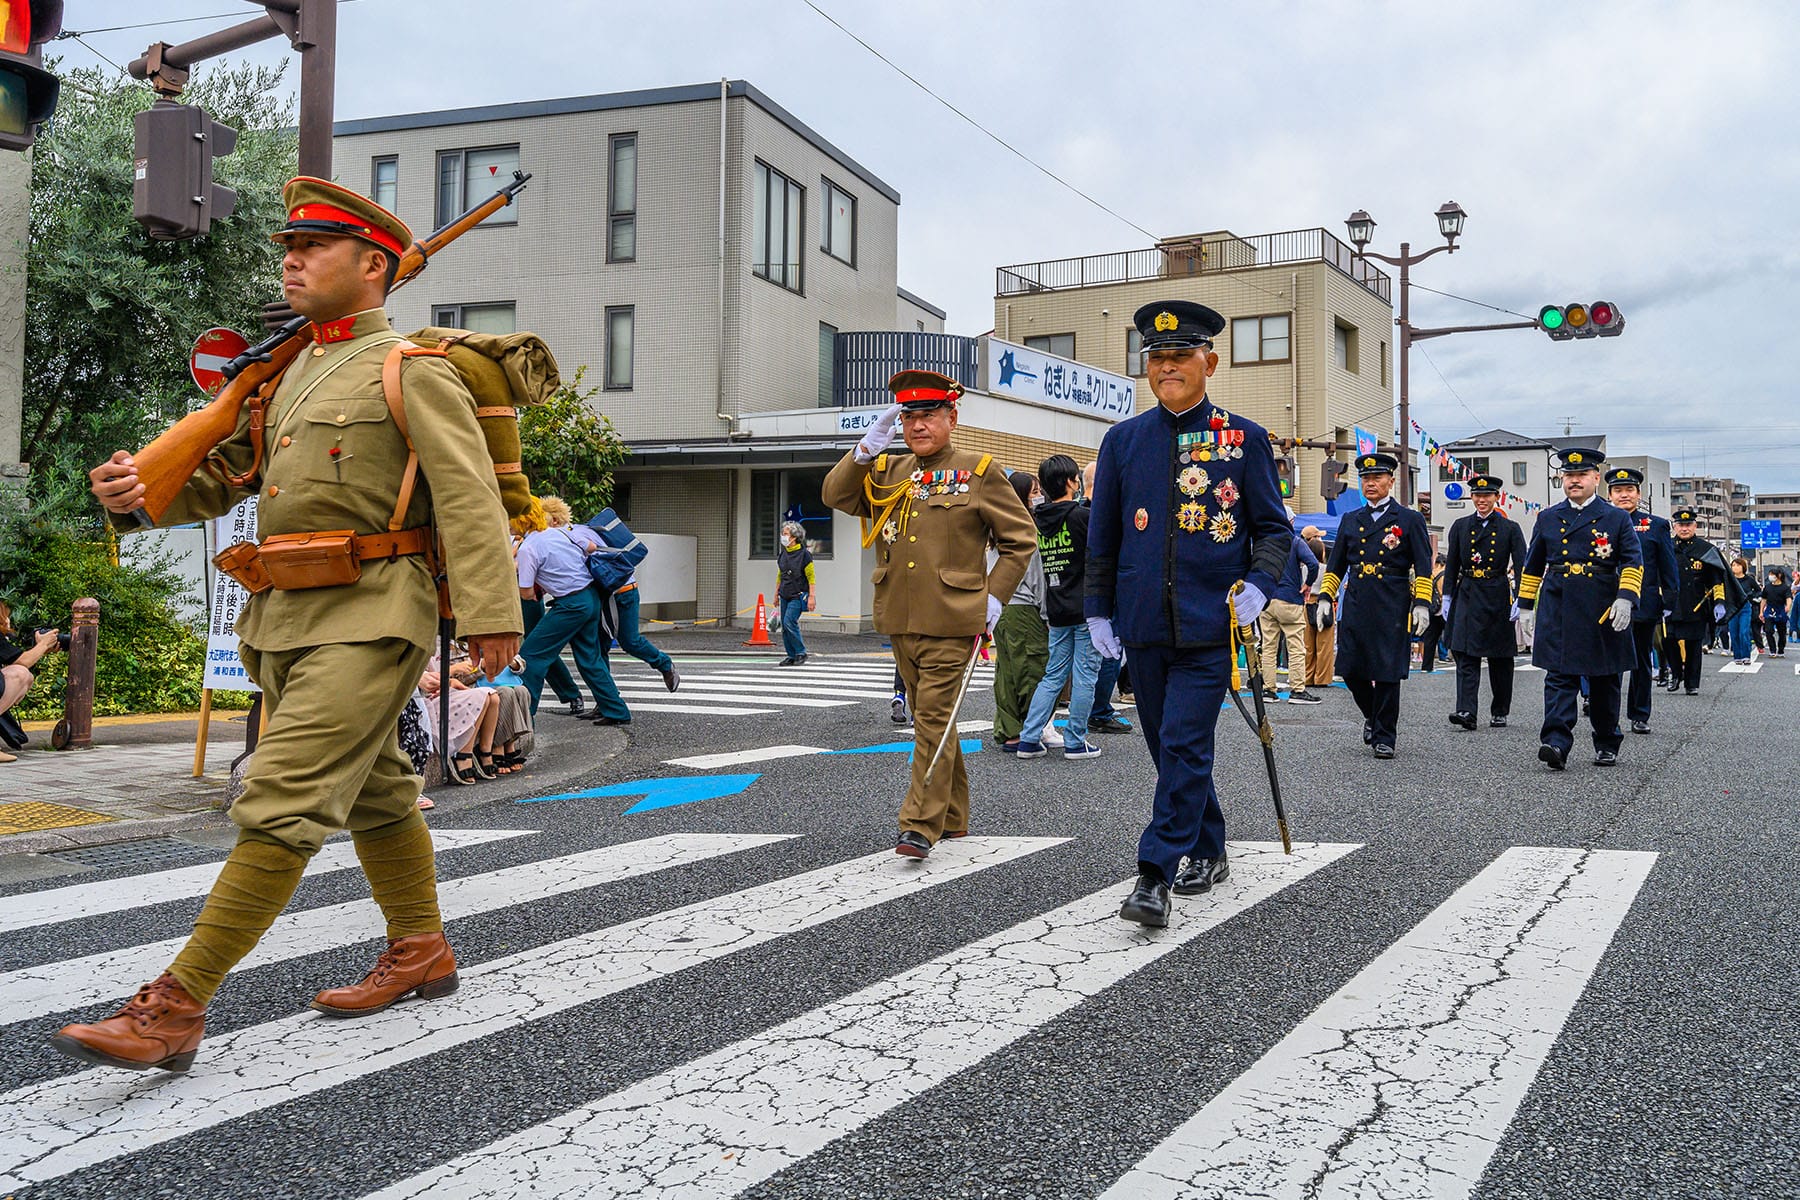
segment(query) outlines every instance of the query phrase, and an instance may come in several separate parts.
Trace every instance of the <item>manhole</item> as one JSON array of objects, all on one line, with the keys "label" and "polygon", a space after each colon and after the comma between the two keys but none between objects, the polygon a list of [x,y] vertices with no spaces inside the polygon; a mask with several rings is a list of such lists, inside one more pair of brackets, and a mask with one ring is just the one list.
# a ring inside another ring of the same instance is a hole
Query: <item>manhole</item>
[{"label": "manhole", "polygon": [[82,826],[111,821],[113,817],[68,806],[44,802],[20,802],[0,804],[0,835]]},{"label": "manhole", "polygon": [[126,867],[154,867],[176,862],[184,862],[213,854],[210,848],[165,837],[138,840],[49,852],[42,857],[102,870]]}]

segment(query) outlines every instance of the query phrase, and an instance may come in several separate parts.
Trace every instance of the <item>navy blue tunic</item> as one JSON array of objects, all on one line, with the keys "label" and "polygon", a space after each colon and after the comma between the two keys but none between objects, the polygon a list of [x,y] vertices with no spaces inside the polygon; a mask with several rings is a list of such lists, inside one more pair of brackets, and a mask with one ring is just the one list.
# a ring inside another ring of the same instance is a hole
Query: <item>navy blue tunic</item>
[{"label": "navy blue tunic", "polygon": [[1445,567],[1442,578],[1443,594],[1451,599],[1448,644],[1452,652],[1487,658],[1512,658],[1516,649],[1511,614],[1515,575],[1522,573],[1527,551],[1521,527],[1497,509],[1485,520],[1477,514],[1464,515],[1453,522],[1446,536]]},{"label": "navy blue tunic", "polygon": [[1664,611],[1673,609],[1679,583],[1670,523],[1664,518],[1641,509],[1631,514],[1639,540],[1644,561],[1642,585],[1639,598],[1634,607],[1634,622],[1660,622]]},{"label": "navy blue tunic", "polygon": [[1614,631],[1607,616],[1615,599],[1638,600],[1643,559],[1633,517],[1598,497],[1579,510],[1565,500],[1542,511],[1536,523],[1520,588],[1520,607],[1538,609],[1532,662],[1547,671],[1590,676],[1617,675],[1634,667],[1636,656],[1631,630]]},{"label": "navy blue tunic", "polygon": [[1378,518],[1370,507],[1359,507],[1341,520],[1320,592],[1333,599],[1343,594],[1343,605],[1337,640],[1337,670],[1342,676],[1396,684],[1406,678],[1410,663],[1410,616],[1414,605],[1429,605],[1432,559],[1429,529],[1421,514],[1391,499]]}]

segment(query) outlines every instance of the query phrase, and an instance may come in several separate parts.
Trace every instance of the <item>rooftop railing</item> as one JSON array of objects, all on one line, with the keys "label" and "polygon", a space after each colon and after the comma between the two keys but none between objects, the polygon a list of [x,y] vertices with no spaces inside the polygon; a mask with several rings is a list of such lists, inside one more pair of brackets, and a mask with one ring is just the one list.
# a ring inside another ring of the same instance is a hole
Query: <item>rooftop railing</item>
[{"label": "rooftop railing", "polygon": [[1150,248],[1008,266],[997,269],[996,295],[1001,297],[1145,281],[1186,278],[1317,261],[1327,263],[1388,304],[1392,302],[1390,277],[1322,227],[1243,237],[1226,233],[1205,235],[1197,239],[1166,242]]}]

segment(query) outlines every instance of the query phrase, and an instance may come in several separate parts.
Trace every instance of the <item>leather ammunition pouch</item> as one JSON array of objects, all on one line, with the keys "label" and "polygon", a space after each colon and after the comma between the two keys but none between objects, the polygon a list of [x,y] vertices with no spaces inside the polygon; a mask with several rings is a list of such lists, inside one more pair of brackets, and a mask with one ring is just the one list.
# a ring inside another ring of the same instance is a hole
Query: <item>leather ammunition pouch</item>
[{"label": "leather ammunition pouch", "polygon": [[294,590],[351,585],[360,579],[364,562],[427,553],[431,540],[428,526],[393,532],[359,536],[348,530],[271,535],[259,545],[238,542],[213,558],[216,566],[253,594],[271,589]]}]

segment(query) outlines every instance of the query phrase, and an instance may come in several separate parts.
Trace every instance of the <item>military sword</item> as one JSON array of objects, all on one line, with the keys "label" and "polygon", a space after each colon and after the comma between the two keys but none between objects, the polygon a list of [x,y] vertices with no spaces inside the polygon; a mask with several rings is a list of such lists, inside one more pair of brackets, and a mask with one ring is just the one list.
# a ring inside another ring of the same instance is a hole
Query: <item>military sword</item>
[{"label": "military sword", "polygon": [[963,673],[960,685],[944,733],[940,738],[925,775],[922,786],[929,786],[936,767],[950,738],[957,735],[957,717],[979,660],[982,637],[978,634],[975,638],[970,660]]},{"label": "military sword", "polygon": [[[1273,731],[1267,717],[1262,693],[1265,685],[1262,676],[1259,656],[1254,651],[1254,632],[1247,626],[1238,624],[1236,608],[1230,601],[1244,588],[1241,581],[1233,585],[1227,599],[1231,636],[1232,673],[1231,694],[1233,702],[1261,743],[1270,784],[1277,822],[1285,854],[1292,854],[1292,847],[1279,782],[1273,747]],[[1255,712],[1254,718],[1239,692],[1240,681],[1236,655],[1240,645],[1244,648],[1251,694]]]}]

